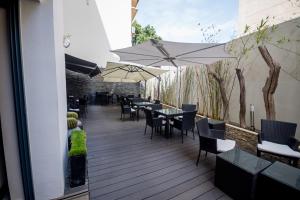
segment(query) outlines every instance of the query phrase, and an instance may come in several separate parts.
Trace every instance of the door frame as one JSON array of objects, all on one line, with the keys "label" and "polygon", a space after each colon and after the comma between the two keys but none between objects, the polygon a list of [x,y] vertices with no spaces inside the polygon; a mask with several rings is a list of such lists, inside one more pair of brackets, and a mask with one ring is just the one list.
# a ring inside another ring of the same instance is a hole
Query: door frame
[{"label": "door frame", "polygon": [[4,196],[4,195],[8,194],[9,196],[9,191],[7,179],[6,167],[4,151],[3,144],[4,146],[3,141],[2,134],[1,119],[1,115],[0,118],[0,154],[3,154],[1,155],[0,155],[0,159],[2,156],[3,160],[0,160],[2,163],[0,164],[2,164],[4,168],[3,167],[3,172],[5,177],[3,177],[4,179],[4,183],[2,187],[0,189],[0,198],[1,200]]},{"label": "door frame", "polygon": [[25,95],[24,90],[23,71],[21,49],[20,27],[19,14],[19,0],[0,0],[0,7],[5,9],[7,13],[8,36],[9,40],[10,62],[12,77],[13,94],[14,102],[15,114],[15,118],[17,133],[18,145],[23,186],[24,196],[26,200],[34,200],[34,193],[32,175],[29,143],[26,112]]}]

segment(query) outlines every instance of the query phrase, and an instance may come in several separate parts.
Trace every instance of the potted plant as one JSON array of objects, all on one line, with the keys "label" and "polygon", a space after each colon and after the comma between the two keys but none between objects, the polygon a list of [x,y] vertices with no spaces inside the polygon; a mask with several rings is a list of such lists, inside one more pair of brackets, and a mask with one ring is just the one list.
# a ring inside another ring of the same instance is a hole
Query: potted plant
[{"label": "potted plant", "polygon": [[78,186],[83,185],[85,184],[86,174],[86,156],[87,152],[86,141],[86,135],[85,131],[81,130],[73,130],[71,134],[71,145],[70,149],[68,153],[70,162],[70,187],[74,187]]},{"label": "potted plant", "polygon": [[77,127],[78,125],[78,120],[77,119],[72,117],[68,117],[67,120],[68,129],[73,129]]},{"label": "potted plant", "polygon": [[73,118],[78,119],[79,116],[78,115],[76,112],[67,112],[67,116],[69,119],[69,117]]}]

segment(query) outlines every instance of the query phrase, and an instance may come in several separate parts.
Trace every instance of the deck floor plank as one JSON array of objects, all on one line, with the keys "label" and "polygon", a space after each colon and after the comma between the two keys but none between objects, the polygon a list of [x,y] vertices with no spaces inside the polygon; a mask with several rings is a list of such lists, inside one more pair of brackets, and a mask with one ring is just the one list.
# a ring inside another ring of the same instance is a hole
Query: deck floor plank
[{"label": "deck floor plank", "polygon": [[125,120],[120,120],[120,108],[117,106],[89,106],[87,116],[83,123],[87,133],[88,158],[88,171],[90,199],[149,199],[153,200],[180,199],[231,199],[214,186],[213,182],[215,162],[215,155],[209,153],[207,159],[201,158],[198,168],[195,164],[198,151],[198,139],[193,140],[191,132],[184,139],[184,144],[181,144],[181,136],[175,132],[174,137],[167,139],[158,133],[155,133],[152,140],[150,138],[151,128],[148,128],[146,136],[144,135],[145,121],[143,118],[139,121]]}]

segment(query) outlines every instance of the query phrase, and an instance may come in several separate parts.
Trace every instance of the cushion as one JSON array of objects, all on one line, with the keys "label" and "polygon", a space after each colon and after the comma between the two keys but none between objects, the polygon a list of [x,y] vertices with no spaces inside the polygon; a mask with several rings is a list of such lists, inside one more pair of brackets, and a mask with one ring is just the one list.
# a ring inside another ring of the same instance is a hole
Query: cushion
[{"label": "cushion", "polygon": [[182,120],[183,118],[183,116],[178,116],[173,118],[176,120]]},{"label": "cushion", "polygon": [[71,111],[78,112],[81,110],[79,109],[77,109],[70,108],[67,110]]},{"label": "cushion", "polygon": [[232,140],[224,139],[226,140],[218,139],[217,140],[217,151],[220,152],[225,152],[230,150],[234,148],[236,144],[237,143],[233,140]]},{"label": "cushion", "polygon": [[300,152],[295,151],[293,150],[287,145],[280,144],[266,141],[262,141],[262,143],[257,145],[257,148],[262,151],[263,151],[280,155],[293,157],[300,158]]},{"label": "cushion", "polygon": [[152,107],[148,106],[144,107],[149,110],[152,110]]},{"label": "cushion", "polygon": [[131,112],[135,112],[136,110],[131,108]]}]

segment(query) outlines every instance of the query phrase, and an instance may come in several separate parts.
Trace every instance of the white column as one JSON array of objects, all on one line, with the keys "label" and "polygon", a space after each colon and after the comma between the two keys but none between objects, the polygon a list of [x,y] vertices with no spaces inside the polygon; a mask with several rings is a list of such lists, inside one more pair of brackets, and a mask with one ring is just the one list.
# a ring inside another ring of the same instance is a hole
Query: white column
[{"label": "white column", "polygon": [[40,3],[32,1],[20,1],[20,16],[24,78],[26,104],[31,158],[33,182],[34,185],[35,199],[52,199],[64,195],[67,143],[66,108],[65,64],[64,61],[63,36],[63,1],[59,0],[47,0]]}]

